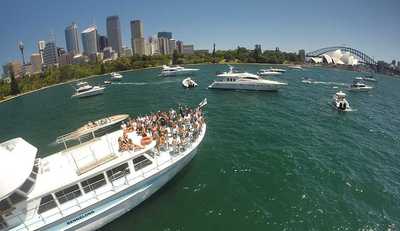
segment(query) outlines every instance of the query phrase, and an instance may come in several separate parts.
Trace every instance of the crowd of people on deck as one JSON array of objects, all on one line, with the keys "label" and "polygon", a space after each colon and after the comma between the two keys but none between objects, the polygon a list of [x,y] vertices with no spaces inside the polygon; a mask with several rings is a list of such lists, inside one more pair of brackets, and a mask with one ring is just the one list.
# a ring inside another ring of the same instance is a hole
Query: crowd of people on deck
[{"label": "crowd of people on deck", "polygon": [[[180,106],[178,112],[172,109],[167,112],[158,112],[153,114],[135,118],[136,119],[130,118],[127,122],[122,124],[123,133],[122,137],[118,137],[119,151],[124,151],[142,149],[154,140],[156,143],[156,148],[158,153],[162,150],[168,150],[176,153],[185,149],[187,145],[197,138],[201,130],[204,123],[203,113],[201,107],[194,108],[194,109],[186,107]],[[135,133],[141,138],[140,143],[134,143],[128,136],[129,133]]]}]

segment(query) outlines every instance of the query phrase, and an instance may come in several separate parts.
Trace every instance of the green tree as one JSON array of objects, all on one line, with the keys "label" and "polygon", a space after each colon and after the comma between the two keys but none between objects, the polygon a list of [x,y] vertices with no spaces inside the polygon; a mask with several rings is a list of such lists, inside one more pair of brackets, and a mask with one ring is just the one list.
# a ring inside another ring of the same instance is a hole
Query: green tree
[{"label": "green tree", "polygon": [[20,93],[19,87],[16,79],[15,78],[14,73],[12,70],[10,73],[10,80],[11,78],[10,87],[10,91],[11,95],[16,95]]}]

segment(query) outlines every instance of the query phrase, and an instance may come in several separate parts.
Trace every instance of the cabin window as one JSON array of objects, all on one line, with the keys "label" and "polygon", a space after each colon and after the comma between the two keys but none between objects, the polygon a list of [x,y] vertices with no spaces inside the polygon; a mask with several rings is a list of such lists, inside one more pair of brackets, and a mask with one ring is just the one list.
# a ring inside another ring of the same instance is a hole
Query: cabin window
[{"label": "cabin window", "polygon": [[26,197],[17,192],[14,192],[9,198],[12,203],[12,204],[16,204],[22,201],[26,200]]},{"label": "cabin window", "polygon": [[36,164],[33,168],[33,169],[30,175],[30,178],[35,179],[36,179],[38,171],[39,170],[37,165]]},{"label": "cabin window", "polygon": [[82,181],[81,184],[82,187],[85,193],[87,193],[96,189],[106,184],[106,182],[103,174],[100,174],[87,180]]},{"label": "cabin window", "polygon": [[113,169],[107,171],[107,175],[110,181],[114,181],[130,173],[129,167],[127,162]]},{"label": "cabin window", "polygon": [[1,201],[0,202],[0,215],[2,212],[9,211],[7,210],[11,209],[11,205],[9,201],[8,202],[7,198]]},{"label": "cabin window", "polygon": [[60,204],[62,204],[73,199],[78,197],[81,196],[81,192],[78,185],[74,185],[72,186],[71,186],[55,193],[56,197]]},{"label": "cabin window", "polygon": [[50,194],[41,198],[40,204],[39,206],[38,213],[40,214],[49,210],[56,207],[57,205],[52,195]]},{"label": "cabin window", "polygon": [[133,158],[133,162],[135,171],[137,171],[147,166],[152,164],[152,162],[144,156],[142,155],[138,157],[134,159]]},{"label": "cabin window", "polygon": [[28,193],[32,187],[34,183],[33,181],[28,178],[19,189],[25,193]]}]

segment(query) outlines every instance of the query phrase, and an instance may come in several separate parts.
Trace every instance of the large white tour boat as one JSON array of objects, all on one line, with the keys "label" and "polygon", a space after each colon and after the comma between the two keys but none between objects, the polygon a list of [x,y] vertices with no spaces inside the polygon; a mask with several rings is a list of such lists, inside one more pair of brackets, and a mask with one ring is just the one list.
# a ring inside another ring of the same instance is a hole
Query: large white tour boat
[{"label": "large white tour boat", "polygon": [[164,65],[163,64],[162,70],[160,75],[163,76],[175,76],[180,75],[191,74],[197,71],[199,71],[199,69],[187,68],[179,66],[173,66],[175,67]]},{"label": "large white tour boat", "polygon": [[235,72],[233,67],[229,65],[229,71],[216,75],[220,79],[213,82],[208,88],[215,89],[223,89],[246,90],[269,91],[276,91],[283,86],[285,86],[288,84],[282,82],[264,79],[257,75],[246,72]]},{"label": "large white tour boat", "polygon": [[[37,149],[22,138],[16,138],[0,144],[0,230],[24,231],[33,230],[93,230],[101,227],[130,210],[149,197],[159,189],[173,177],[195,156],[197,148],[205,136],[206,128],[201,109],[203,103],[198,108],[179,112],[172,110],[130,120],[129,124],[122,124],[122,128],[96,138],[92,129],[80,129],[81,136],[92,135],[92,139],[74,146],[68,147],[62,151],[42,158],[36,157]],[[160,133],[154,133],[155,129],[147,128],[152,124],[157,124]],[[64,137],[63,141],[67,142],[78,137]],[[172,123],[175,127],[167,127]]]}]

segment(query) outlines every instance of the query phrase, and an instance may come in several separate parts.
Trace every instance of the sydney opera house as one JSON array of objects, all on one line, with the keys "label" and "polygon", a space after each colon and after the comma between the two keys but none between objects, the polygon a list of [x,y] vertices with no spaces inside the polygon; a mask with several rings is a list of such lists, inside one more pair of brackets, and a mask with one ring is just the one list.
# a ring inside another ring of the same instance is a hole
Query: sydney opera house
[{"label": "sydney opera house", "polygon": [[343,52],[339,49],[334,51],[323,54],[318,57],[311,57],[308,61],[312,63],[323,63],[327,64],[346,65],[357,65],[359,64],[358,59],[349,52]]}]

